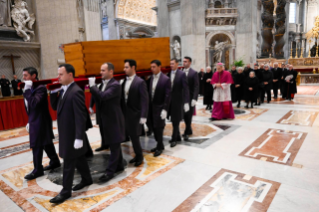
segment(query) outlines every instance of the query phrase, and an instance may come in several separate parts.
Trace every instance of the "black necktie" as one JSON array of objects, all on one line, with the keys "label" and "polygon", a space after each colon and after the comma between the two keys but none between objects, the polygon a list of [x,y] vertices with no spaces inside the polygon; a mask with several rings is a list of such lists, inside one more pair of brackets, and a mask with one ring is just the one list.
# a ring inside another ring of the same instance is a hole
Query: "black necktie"
[{"label": "black necktie", "polygon": [[61,90],[59,95],[61,96],[61,100],[63,98],[64,90],[63,88],[62,90]]}]

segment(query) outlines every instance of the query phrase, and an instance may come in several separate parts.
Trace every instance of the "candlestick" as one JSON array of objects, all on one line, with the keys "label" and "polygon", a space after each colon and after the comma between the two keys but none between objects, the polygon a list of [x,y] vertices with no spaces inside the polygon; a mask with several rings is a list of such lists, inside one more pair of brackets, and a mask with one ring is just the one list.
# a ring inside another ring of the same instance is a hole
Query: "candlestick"
[{"label": "candlestick", "polygon": [[300,58],[303,58],[303,47],[301,47],[301,51]]},{"label": "candlestick", "polygon": [[316,56],[314,57],[318,57],[318,46],[316,46]]},{"label": "candlestick", "polygon": [[295,58],[299,58],[298,55],[298,45],[296,43],[296,49]]},{"label": "candlestick", "polygon": [[309,49],[308,58],[312,57],[311,56],[311,39],[309,39]]},{"label": "candlestick", "polygon": [[292,48],[291,46],[290,55],[290,59],[294,58],[292,56]]}]

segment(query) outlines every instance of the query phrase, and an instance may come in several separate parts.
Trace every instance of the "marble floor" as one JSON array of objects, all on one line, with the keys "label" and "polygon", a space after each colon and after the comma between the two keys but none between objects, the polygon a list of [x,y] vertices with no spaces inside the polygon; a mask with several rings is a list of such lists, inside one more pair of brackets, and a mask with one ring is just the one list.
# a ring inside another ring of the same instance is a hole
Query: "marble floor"
[{"label": "marble floor", "polygon": [[[236,120],[209,121],[210,112],[205,110],[200,99],[196,107],[196,115],[193,119],[193,133],[188,142],[183,142],[171,149],[168,142],[173,127],[168,122],[164,134],[165,151],[160,157],[154,158],[150,150],[156,145],[153,136],[140,138],[145,157],[144,162],[139,168],[126,163],[127,168],[108,183],[98,184],[97,179],[103,172],[108,162],[109,152],[96,153],[93,159],[89,159],[90,168],[94,181],[93,185],[73,193],[72,198],[60,205],[53,205],[49,203],[49,199],[55,196],[61,189],[61,169],[54,170],[35,180],[27,181],[22,177],[33,169],[32,156],[28,143],[29,139],[27,133],[24,128],[0,132],[0,212],[38,211],[63,212],[83,211],[128,212],[168,212],[172,211],[181,212],[239,212],[243,211],[256,212],[319,212],[319,144],[317,140],[319,136],[319,97],[315,96],[313,91],[307,92],[303,90],[302,95],[297,95],[294,100],[290,102],[280,99],[253,109],[236,108]],[[99,128],[95,127],[87,132],[92,148],[97,148],[100,144]],[[126,161],[130,160],[134,155],[130,141],[122,144],[123,155]],[[58,130],[54,121],[55,145],[58,150]],[[74,183],[79,182],[80,178],[76,171]],[[48,159],[45,154],[43,164],[48,164]],[[184,131],[185,125],[181,124],[180,129]],[[94,125],[96,119],[92,117]]]}]

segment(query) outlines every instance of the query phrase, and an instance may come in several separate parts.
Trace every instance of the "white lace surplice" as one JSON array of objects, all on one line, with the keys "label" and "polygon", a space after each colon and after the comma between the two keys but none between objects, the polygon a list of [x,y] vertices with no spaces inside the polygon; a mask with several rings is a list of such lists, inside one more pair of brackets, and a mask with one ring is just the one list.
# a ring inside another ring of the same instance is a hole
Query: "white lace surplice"
[{"label": "white lace surplice", "polygon": [[225,83],[221,83],[222,87],[216,88],[215,87],[215,85],[213,85],[214,89],[213,100],[216,102],[222,102],[231,101],[231,90],[230,88],[231,84]]}]

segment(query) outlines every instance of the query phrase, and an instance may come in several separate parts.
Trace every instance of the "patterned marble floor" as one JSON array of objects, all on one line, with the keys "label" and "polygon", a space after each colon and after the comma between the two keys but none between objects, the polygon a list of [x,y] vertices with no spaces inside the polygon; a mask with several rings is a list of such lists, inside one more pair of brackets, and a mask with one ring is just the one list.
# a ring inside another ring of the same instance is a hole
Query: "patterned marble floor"
[{"label": "patterned marble floor", "polygon": [[[73,197],[61,205],[53,205],[49,203],[49,199],[56,195],[61,189],[59,172],[55,173],[46,172],[44,176],[32,181],[23,180],[24,175],[32,170],[32,155],[28,145],[29,138],[24,128],[0,132],[0,212],[38,211],[49,212],[79,211],[132,212],[167,212],[171,211],[182,212],[239,212],[243,211],[258,212],[319,212],[319,144],[318,140],[319,134],[319,98],[313,95],[306,96],[305,91],[291,102],[280,99],[253,109],[240,108],[235,120],[209,121],[210,111],[205,111],[200,99],[197,105],[197,115],[193,119],[193,134],[188,141],[183,141],[171,149],[168,142],[172,129],[171,123],[167,123],[164,134],[165,152],[159,157],[155,159],[149,151],[157,145],[153,136],[140,138],[145,158],[143,165],[136,168],[129,163],[126,170],[108,183],[102,184],[95,183],[89,187],[73,193]],[[87,132],[93,150],[100,145],[99,129],[95,127]],[[131,144],[127,142],[122,145],[123,152],[126,162],[134,156]],[[109,151],[104,151],[95,155],[96,161],[108,159]],[[104,162],[102,161],[99,170],[92,169],[94,180],[100,175]],[[54,123],[55,145],[58,149],[58,134],[56,123]],[[180,126],[182,133],[185,127],[182,122]],[[44,164],[48,164],[48,159],[45,154]],[[76,175],[74,183],[80,179]],[[94,125],[96,118],[92,115]]]}]

